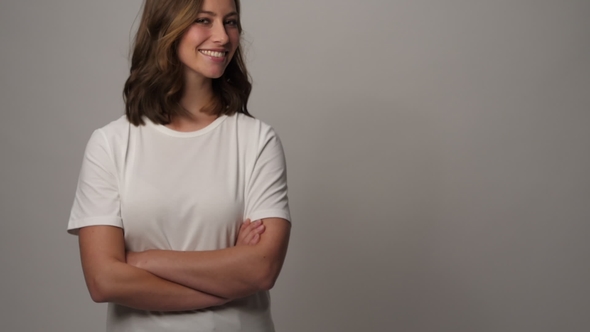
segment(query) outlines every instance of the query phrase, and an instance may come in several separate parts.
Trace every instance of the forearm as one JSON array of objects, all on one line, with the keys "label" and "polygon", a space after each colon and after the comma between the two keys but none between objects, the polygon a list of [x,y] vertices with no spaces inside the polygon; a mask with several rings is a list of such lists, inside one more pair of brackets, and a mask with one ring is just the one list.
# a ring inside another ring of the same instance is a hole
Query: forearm
[{"label": "forearm", "polygon": [[267,290],[273,287],[283,264],[287,248],[290,229],[290,223],[282,219],[268,220],[264,235],[256,245],[248,246],[238,246],[219,250],[207,251],[192,251],[184,252],[178,251],[152,250],[140,253],[134,253],[128,257],[129,264],[139,267],[167,280],[195,289],[224,298],[234,299],[244,297],[262,290]]},{"label": "forearm", "polygon": [[88,278],[87,282],[92,298],[97,302],[111,302],[137,309],[152,311],[180,311],[201,309],[226,303],[226,299],[201,292],[161,278],[146,271],[118,261],[111,261],[101,274],[97,274],[93,277]]},{"label": "forearm", "polygon": [[96,302],[111,302],[138,309],[153,311],[179,311],[200,309],[223,304],[228,300],[186,287],[160,278],[146,271],[133,266],[126,261],[123,230],[117,227],[105,226],[82,227],[79,232],[79,238],[82,266],[86,282],[92,299]]},{"label": "forearm", "polygon": [[264,259],[251,252],[248,247],[233,247],[225,249],[212,251],[203,251],[183,252],[177,251],[155,250],[144,252],[145,261],[139,263],[139,267],[167,280],[201,291],[221,297],[234,299],[244,297],[271,287],[274,280],[265,280],[265,278],[272,279],[268,274],[269,264]]}]

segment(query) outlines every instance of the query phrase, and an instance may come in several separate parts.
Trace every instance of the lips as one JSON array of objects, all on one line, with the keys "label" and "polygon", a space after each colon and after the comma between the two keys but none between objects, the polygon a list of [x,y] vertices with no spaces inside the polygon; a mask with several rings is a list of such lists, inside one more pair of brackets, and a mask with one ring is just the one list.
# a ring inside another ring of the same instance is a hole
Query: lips
[{"label": "lips", "polygon": [[209,56],[215,58],[224,58],[227,54],[229,52],[225,51],[209,50],[204,50],[202,48],[199,52],[207,56]]}]

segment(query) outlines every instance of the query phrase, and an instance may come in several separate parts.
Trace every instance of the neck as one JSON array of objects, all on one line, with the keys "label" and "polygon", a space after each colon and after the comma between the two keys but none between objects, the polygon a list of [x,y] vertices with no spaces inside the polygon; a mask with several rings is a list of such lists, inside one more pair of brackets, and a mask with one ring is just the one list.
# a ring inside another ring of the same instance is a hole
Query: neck
[{"label": "neck", "polygon": [[191,77],[187,75],[184,86],[183,96],[180,101],[180,105],[185,109],[190,112],[193,118],[198,120],[199,118],[206,117],[211,117],[207,114],[201,112],[202,108],[208,104],[213,96],[212,85],[212,80],[208,78],[198,77]]},{"label": "neck", "polygon": [[210,101],[213,96],[212,85],[212,80],[208,78],[187,77],[185,80],[185,85],[183,93],[183,96],[180,101],[180,105],[191,114],[191,117],[174,117],[168,127],[181,131],[191,131],[203,128],[215,120],[217,116],[202,112],[202,110]]}]

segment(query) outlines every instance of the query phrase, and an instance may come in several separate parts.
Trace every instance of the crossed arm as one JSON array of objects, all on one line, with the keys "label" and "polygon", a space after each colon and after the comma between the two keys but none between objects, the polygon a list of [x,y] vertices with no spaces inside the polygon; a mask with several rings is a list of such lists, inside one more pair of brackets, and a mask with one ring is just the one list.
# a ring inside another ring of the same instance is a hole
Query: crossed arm
[{"label": "crossed arm", "polygon": [[82,264],[86,282],[93,300],[97,302],[112,302],[138,309],[157,311],[175,311],[200,309],[224,304],[234,299],[250,295],[259,291],[272,288],[282,266],[287,249],[290,230],[290,223],[284,219],[270,218],[258,223],[243,223],[235,247],[212,251],[190,252],[159,250],[153,250],[137,253],[125,253],[123,230],[117,227],[105,226],[93,226],[80,229],[80,245]]}]

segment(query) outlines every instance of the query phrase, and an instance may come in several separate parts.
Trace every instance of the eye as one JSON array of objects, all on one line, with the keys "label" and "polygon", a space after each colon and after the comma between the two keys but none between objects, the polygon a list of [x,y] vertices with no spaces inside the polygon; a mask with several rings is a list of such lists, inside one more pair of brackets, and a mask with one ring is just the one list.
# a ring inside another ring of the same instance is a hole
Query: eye
[{"label": "eye", "polygon": [[226,25],[233,27],[237,27],[239,23],[237,19],[230,19],[225,22]]},{"label": "eye", "polygon": [[209,24],[210,22],[211,21],[207,18],[197,18],[195,21],[195,23],[200,24]]}]

